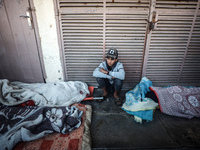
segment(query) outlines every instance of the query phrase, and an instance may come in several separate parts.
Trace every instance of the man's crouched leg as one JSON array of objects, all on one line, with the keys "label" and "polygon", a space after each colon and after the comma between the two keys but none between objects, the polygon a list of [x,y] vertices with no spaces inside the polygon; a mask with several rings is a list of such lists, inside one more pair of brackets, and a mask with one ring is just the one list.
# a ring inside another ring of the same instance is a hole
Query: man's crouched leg
[{"label": "man's crouched leg", "polygon": [[118,97],[120,96],[118,95],[122,88],[123,84],[123,80],[117,79],[115,79],[114,82],[114,94],[113,95],[115,99],[115,104],[119,106],[122,106],[123,101],[122,98]]},{"label": "man's crouched leg", "polygon": [[101,78],[96,78],[97,82],[98,83],[100,88],[102,88],[103,92],[103,96],[106,97],[108,95],[107,86],[109,81],[107,80],[109,79]]}]

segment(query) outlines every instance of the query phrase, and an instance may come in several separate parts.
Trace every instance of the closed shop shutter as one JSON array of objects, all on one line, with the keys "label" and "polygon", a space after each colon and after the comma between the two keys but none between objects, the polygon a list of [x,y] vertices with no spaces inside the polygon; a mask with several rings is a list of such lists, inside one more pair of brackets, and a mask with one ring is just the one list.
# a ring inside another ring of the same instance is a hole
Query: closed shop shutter
[{"label": "closed shop shutter", "polygon": [[200,77],[200,46],[199,42],[200,40],[199,7],[199,0],[183,1],[172,1],[156,0],[150,13],[155,13],[155,24],[154,29],[150,31],[147,40],[147,44],[145,54],[144,66],[143,71],[143,76],[147,76],[151,80],[153,81],[154,85],[164,86],[171,85],[199,85]]},{"label": "closed shop shutter", "polygon": [[106,27],[105,36],[106,50],[112,47],[116,47],[119,52],[119,61],[123,63],[126,74],[126,78],[124,82],[125,87],[132,87],[139,82],[141,78],[141,74],[143,58],[143,54],[145,42],[145,36],[148,23],[147,23],[149,12],[149,7],[150,5],[148,0],[144,1],[140,1],[140,2],[132,0],[115,0],[114,3],[111,1],[106,2]]},{"label": "closed shop shutter", "polygon": [[61,32],[63,45],[63,52],[65,63],[65,68],[66,80],[71,81],[83,81],[92,84],[96,80],[92,77],[92,73],[95,67],[97,67],[102,60],[103,38],[103,1],[97,0],[85,0],[87,1],[79,0],[59,0],[59,8]]},{"label": "closed shop shutter", "polygon": [[105,59],[105,55],[108,49],[115,46],[119,52],[119,61],[123,63],[126,74],[126,78],[124,82],[125,86],[129,86],[133,87],[133,84],[139,83],[141,76],[142,64],[146,30],[149,11],[149,0],[114,0],[75,0],[71,1],[67,0],[59,0],[58,4],[61,32],[63,47],[63,52],[65,63],[66,80],[76,80],[83,81],[91,85],[97,85],[95,78],[92,75],[94,69]]},{"label": "closed shop shutter", "polygon": [[193,85],[200,86],[200,7],[200,1],[197,6],[197,8],[194,17],[190,35],[190,40],[188,40],[187,51],[187,52],[184,57],[184,61],[182,65],[182,71],[180,77],[180,84],[185,85]]},{"label": "closed shop shutter", "polygon": [[125,87],[132,87],[140,81],[141,77],[145,76],[151,80],[155,86],[180,85],[200,85],[200,32],[200,12],[199,10],[200,0],[183,1],[167,0],[108,0],[58,0],[59,20],[61,32],[61,37],[63,45],[63,51],[66,80],[78,80],[83,81],[91,85],[97,85],[95,78],[92,75],[94,69],[105,59],[105,55],[108,49],[115,46],[119,52],[119,61],[123,63],[126,74],[126,78],[124,82]]}]

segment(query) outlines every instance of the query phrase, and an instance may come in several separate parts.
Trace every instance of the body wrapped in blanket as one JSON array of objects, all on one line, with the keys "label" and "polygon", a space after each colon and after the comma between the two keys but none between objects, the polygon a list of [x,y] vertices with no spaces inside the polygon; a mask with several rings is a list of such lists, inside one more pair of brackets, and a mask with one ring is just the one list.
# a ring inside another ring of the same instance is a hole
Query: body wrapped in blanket
[{"label": "body wrapped in blanket", "polygon": [[190,119],[194,117],[200,117],[200,87],[191,87],[175,86],[171,86],[166,88],[158,87],[150,87],[150,88],[156,95],[158,99],[160,109],[163,113],[174,116],[187,118]]},{"label": "body wrapped in blanket", "polygon": [[157,102],[159,103],[159,107],[161,111],[162,112],[169,115],[180,117],[190,118],[195,117],[200,117],[200,87],[186,87],[180,86],[158,87],[154,87],[151,81],[145,77],[143,77],[141,81],[136,86],[134,89],[126,93],[126,102],[123,104],[122,109],[126,111],[128,113],[135,116],[134,117],[134,118],[136,122],[142,123],[142,120],[151,121],[153,120],[153,110],[158,106]]},{"label": "body wrapped in blanket", "polygon": [[2,80],[0,80],[0,92],[1,90],[0,97],[0,102],[5,105],[10,106],[12,106],[20,104],[29,100],[33,100],[37,106],[69,106],[72,104],[82,101],[86,96],[86,95],[90,94],[86,83],[79,81],[58,82],[52,83],[33,83],[31,84],[19,82],[10,82],[6,79]]},{"label": "body wrapped in blanket", "polygon": [[11,150],[18,142],[23,141],[31,141],[45,136],[51,133],[52,133],[56,132],[65,134],[68,133],[77,128],[81,125],[81,117],[83,113],[82,111],[78,110],[75,106],[69,107],[40,107],[36,106],[16,107],[10,107],[0,104],[0,121],[1,119],[0,126],[0,141],[1,149],[4,150],[4,149]]},{"label": "body wrapped in blanket", "polygon": [[[89,92],[87,84],[83,82],[78,81],[74,81],[53,83],[40,83],[30,84],[18,82],[10,82],[5,79],[0,81],[0,91],[1,89],[0,98],[0,141],[1,149],[5,149],[9,150],[13,148],[18,142],[23,141],[31,141],[45,136],[51,133],[59,133],[66,134],[80,127],[83,119],[82,120],[83,111],[80,111],[76,106],[69,106],[72,104],[82,101],[86,96]],[[29,106],[29,104],[37,105],[35,106]],[[78,149],[82,149],[80,145]],[[84,133],[83,132],[83,128],[80,132]],[[26,106],[24,107],[18,107],[20,106]]]}]

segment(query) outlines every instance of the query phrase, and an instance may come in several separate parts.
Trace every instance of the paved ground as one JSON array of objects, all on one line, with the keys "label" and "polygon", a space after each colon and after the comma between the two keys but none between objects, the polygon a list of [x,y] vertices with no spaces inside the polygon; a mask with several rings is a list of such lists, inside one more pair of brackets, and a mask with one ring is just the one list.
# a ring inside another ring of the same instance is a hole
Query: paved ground
[{"label": "paved ground", "polygon": [[[92,150],[117,149],[123,150],[132,149],[136,150],[143,149],[156,149],[160,150],[164,149],[185,150],[189,149],[194,150],[200,149],[200,118],[194,118],[189,120],[184,118],[175,117],[163,114],[158,108],[154,114],[154,120],[151,122],[144,122],[141,124],[135,122],[133,116],[128,114],[119,107],[114,104],[114,98],[110,95],[108,99],[100,103],[96,101],[91,101],[83,102],[81,103],[92,105],[93,111],[92,122],[91,126],[92,146]],[[102,91],[98,89],[94,92],[94,96],[98,96]],[[126,91],[122,91],[120,95],[124,98]]]}]

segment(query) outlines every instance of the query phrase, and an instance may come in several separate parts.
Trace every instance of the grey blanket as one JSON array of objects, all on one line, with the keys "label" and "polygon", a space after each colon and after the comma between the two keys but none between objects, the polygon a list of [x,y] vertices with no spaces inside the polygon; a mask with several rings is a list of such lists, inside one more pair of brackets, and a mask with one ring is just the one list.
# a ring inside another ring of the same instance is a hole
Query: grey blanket
[{"label": "grey blanket", "polygon": [[37,106],[69,106],[72,104],[79,102],[84,99],[89,92],[87,84],[83,82],[79,81],[58,82],[54,83],[36,83],[30,84],[19,82],[10,82],[6,79],[2,80],[0,80],[0,103],[1,103],[8,106],[12,106],[20,104],[29,100],[33,100]]},{"label": "grey blanket", "polygon": [[40,107],[36,106],[16,107],[10,107],[0,104],[0,145],[2,150],[11,150],[18,142],[23,141],[29,141],[37,139],[51,133],[56,132],[65,134],[77,128],[81,125],[81,117],[83,113],[82,111],[78,110],[75,106],[69,107]]}]

